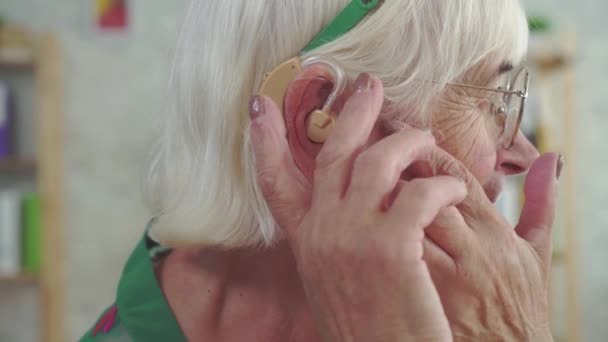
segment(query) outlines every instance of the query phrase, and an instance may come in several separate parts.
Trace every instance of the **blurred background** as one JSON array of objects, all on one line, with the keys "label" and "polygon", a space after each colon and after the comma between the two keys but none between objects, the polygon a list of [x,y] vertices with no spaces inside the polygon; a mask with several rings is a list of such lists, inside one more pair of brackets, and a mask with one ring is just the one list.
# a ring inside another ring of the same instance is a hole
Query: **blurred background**
[{"label": "blurred background", "polygon": [[[128,254],[136,243],[149,217],[141,202],[139,176],[148,148],[158,129],[156,125],[164,107],[170,60],[187,0],[53,0],[1,0],[0,13],[0,342],[76,341],[114,298],[117,281]],[[533,76],[523,129],[542,150],[557,150],[565,154],[566,168],[560,186],[559,216],[556,228],[552,292],[552,325],[557,341],[608,341],[608,269],[604,263],[608,254],[608,189],[606,139],[608,128],[608,101],[604,83],[608,73],[608,50],[604,17],[608,10],[608,3],[600,0],[523,0],[531,18],[530,68]],[[521,202],[520,179],[513,179],[498,205],[508,218],[515,221]]]}]

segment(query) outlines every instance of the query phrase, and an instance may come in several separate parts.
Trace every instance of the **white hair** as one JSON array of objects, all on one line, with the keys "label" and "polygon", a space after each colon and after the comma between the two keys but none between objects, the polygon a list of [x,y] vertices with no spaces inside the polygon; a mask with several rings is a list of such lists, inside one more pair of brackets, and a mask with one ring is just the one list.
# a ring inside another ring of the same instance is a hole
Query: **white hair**
[{"label": "white hair", "polygon": [[[173,246],[218,246],[228,248],[251,246],[269,246],[281,236],[257,184],[253,157],[247,136],[249,99],[259,87],[264,73],[299,53],[322,27],[330,22],[351,0],[193,0],[190,4],[177,47],[170,84],[170,105],[164,121],[162,136],[152,156],[144,184],[144,195],[155,219],[150,233],[161,242]],[[526,52],[528,35],[525,15],[518,0],[390,0],[385,2],[345,35],[310,52],[331,57],[339,62],[351,78],[361,72],[369,72],[379,77],[385,86],[385,113],[422,124],[429,121],[430,105],[441,93],[447,82],[454,81],[485,60],[520,60]]]}]

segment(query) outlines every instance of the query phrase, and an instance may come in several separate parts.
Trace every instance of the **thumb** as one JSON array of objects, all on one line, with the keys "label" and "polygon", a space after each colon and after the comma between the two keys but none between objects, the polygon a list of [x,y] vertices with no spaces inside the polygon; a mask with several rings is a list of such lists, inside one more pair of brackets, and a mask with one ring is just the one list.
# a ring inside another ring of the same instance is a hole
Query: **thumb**
[{"label": "thumb", "polygon": [[551,231],[555,214],[558,179],[563,165],[563,160],[561,155],[557,153],[547,153],[542,155],[534,162],[527,175],[524,186],[525,200],[519,222],[516,228],[517,234],[531,244],[541,257],[546,258],[550,258],[551,242]]},{"label": "thumb", "polygon": [[258,189],[264,197],[275,220],[283,229],[288,231],[296,227],[298,222],[305,213],[307,201],[306,180],[295,164],[290,151],[286,136],[286,129],[283,117],[277,106],[270,98],[262,96],[253,96],[249,108],[251,120],[249,128],[249,136],[255,162]]}]

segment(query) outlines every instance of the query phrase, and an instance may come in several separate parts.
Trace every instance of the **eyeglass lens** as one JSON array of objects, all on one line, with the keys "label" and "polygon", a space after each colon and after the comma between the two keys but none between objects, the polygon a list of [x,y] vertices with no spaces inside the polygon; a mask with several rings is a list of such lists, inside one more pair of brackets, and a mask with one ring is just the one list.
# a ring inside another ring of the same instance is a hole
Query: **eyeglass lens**
[{"label": "eyeglass lens", "polygon": [[[519,126],[523,112],[525,102],[525,98],[521,97],[516,94],[505,94],[504,101],[507,113],[505,123],[505,128],[503,132],[503,144],[507,147],[511,146],[519,128]],[[521,91],[526,89],[526,83],[527,73],[525,69],[521,69],[512,77],[509,83],[508,89],[514,91]]]}]

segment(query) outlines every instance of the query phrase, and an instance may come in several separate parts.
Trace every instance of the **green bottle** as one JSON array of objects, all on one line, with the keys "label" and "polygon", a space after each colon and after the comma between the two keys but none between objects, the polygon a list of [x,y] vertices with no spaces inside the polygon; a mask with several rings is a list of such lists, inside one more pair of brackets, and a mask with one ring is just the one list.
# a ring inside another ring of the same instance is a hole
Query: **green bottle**
[{"label": "green bottle", "polygon": [[23,271],[28,274],[38,274],[41,262],[41,221],[40,217],[41,209],[41,203],[39,194],[32,192],[24,195],[22,205],[22,263]]}]

